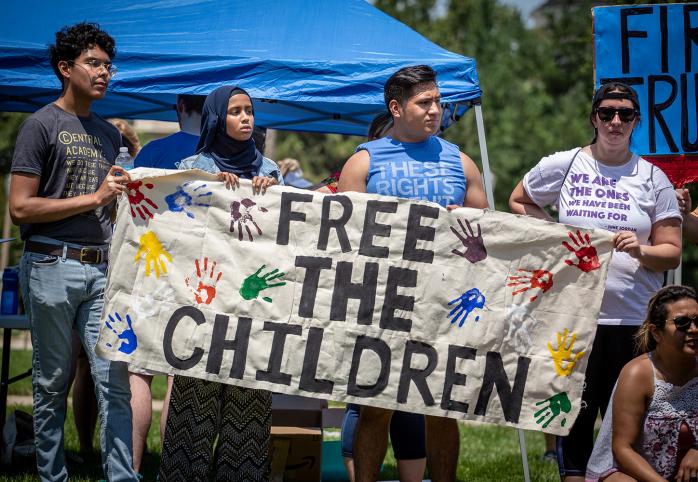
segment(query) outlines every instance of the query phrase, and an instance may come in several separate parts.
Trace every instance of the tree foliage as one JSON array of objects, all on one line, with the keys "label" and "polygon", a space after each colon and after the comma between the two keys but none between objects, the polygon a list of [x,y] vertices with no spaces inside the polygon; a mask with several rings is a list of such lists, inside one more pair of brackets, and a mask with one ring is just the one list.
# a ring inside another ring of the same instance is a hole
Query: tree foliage
[{"label": "tree foliage", "polygon": [[21,124],[29,114],[16,113],[0,112],[0,172],[6,175],[9,171],[14,149],[15,140]]}]

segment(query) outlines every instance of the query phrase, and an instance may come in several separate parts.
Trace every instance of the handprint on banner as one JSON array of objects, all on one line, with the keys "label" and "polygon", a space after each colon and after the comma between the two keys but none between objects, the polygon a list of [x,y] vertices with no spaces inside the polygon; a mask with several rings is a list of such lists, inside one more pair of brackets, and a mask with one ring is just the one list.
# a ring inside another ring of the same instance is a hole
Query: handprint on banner
[{"label": "handprint on banner", "polygon": [[485,247],[481,233],[481,228],[479,223],[477,226],[477,234],[476,236],[468,220],[465,220],[467,231],[459,218],[457,220],[463,233],[462,235],[452,226],[449,228],[460,241],[465,249],[462,252],[456,249],[452,249],[452,253],[466,259],[472,263],[476,263],[486,258],[487,256],[487,251]]},{"label": "handprint on banner", "polygon": [[255,210],[265,213],[269,211],[267,209],[259,205],[249,198],[243,198],[242,201],[233,201],[230,206],[231,212],[230,232],[235,233],[235,227],[237,224],[238,238],[241,242],[243,239],[243,233],[242,228],[244,227],[247,233],[248,241],[254,241],[253,236],[249,226],[252,225],[256,228],[258,235],[262,235],[262,231],[252,217],[252,212]]},{"label": "handprint on banner", "polygon": [[[112,315],[108,315],[108,321],[105,321],[106,326],[115,334],[116,334],[119,340],[122,340],[117,350],[128,355],[134,352],[138,345],[137,338],[132,326],[132,321],[128,313],[126,316],[126,321],[123,320],[118,312],[116,312]],[[113,345],[110,343],[106,343],[106,346],[111,348]]]},{"label": "handprint on banner", "polygon": [[198,259],[195,262],[195,276],[185,278],[185,283],[193,293],[197,304],[210,304],[216,296],[216,284],[221,279],[223,272],[216,272],[216,262],[212,261],[209,267],[209,259],[205,256],[201,264]]},{"label": "handprint on banner", "polygon": [[[524,272],[531,273],[531,275],[509,276],[510,283],[506,285],[509,287],[520,286],[524,286],[512,292],[512,296],[530,289],[541,289],[543,294],[548,291],[553,287],[553,273],[545,270],[534,270],[518,269],[519,272]],[[536,294],[530,298],[531,303],[539,296]]]},{"label": "handprint on banner", "polygon": [[133,262],[138,263],[141,257],[145,254],[145,272],[146,276],[150,276],[151,268],[151,264],[157,278],[160,277],[161,272],[166,274],[167,270],[165,262],[162,258],[164,258],[171,263],[172,259],[171,255],[166,251],[153,231],[149,231],[140,236],[140,245]]},{"label": "handprint on banner", "polygon": [[[558,417],[562,413],[569,413],[573,408],[566,392],[561,392],[549,398],[536,403],[535,406],[544,406],[533,414],[537,424],[541,424],[541,428],[547,428],[554,419]],[[563,428],[566,423],[566,418],[563,418],[560,423]]]},{"label": "handprint on banner", "polygon": [[565,260],[566,265],[574,266],[585,272],[589,272],[599,268],[600,264],[596,250],[591,243],[589,234],[587,232],[583,237],[578,229],[576,232],[577,237],[576,238],[572,232],[568,232],[569,237],[575,245],[576,249],[571,246],[568,242],[564,241],[562,243],[569,251],[574,253],[578,260],[576,264],[570,260]]},{"label": "handprint on banner", "polygon": [[[247,277],[243,282],[243,284],[239,291],[243,299],[248,300],[255,299],[259,296],[260,292],[268,288],[276,287],[286,285],[285,281],[269,284],[269,282],[274,281],[284,276],[286,274],[275,269],[259,277],[260,272],[267,266],[262,265],[255,273]],[[263,301],[272,302],[271,297],[262,297]]]},{"label": "handprint on banner", "polygon": [[144,187],[148,189],[153,189],[154,185],[151,183],[144,183],[141,181],[136,181],[125,184],[129,192],[127,193],[131,210],[131,215],[135,218],[137,212],[141,219],[146,220],[146,215],[150,218],[154,218],[154,214],[149,210],[148,205],[154,209],[158,209],[158,206],[150,199],[145,196],[141,191],[141,187]]},{"label": "handprint on banner", "polygon": [[530,334],[533,330],[538,322],[532,315],[528,313],[526,306],[522,305],[512,305],[508,313],[506,319],[509,323],[509,330],[504,340],[513,340],[516,350],[520,352],[527,352],[533,344],[532,339]]},{"label": "handprint on banner", "polygon": [[[484,295],[476,288],[472,288],[447,304],[450,306],[456,303],[456,306],[448,313],[447,318],[451,318],[451,324],[455,324],[460,319],[457,327],[462,327],[469,314],[476,309],[482,309],[484,306],[486,301]],[[477,315],[474,320],[479,322],[479,315]]]},{"label": "handprint on banner", "polygon": [[175,296],[175,291],[167,283],[160,283],[152,293],[147,293],[143,296],[136,296],[132,297],[133,309],[132,307],[133,312],[138,320],[146,320],[155,316],[159,310],[159,301],[173,300]]},{"label": "handprint on banner", "polygon": [[[565,328],[563,333],[556,333],[557,341],[557,348],[554,350],[550,341],[547,345],[553,360],[556,373],[560,376],[569,376],[572,372],[576,364],[586,352],[582,351],[575,354],[571,353],[576,339],[576,333],[570,333]],[[569,339],[568,344],[568,335],[571,335]]]},{"label": "handprint on banner", "polygon": [[205,192],[198,192],[198,191],[207,187],[207,184],[202,184],[190,191],[188,188],[194,181],[188,181],[181,185],[176,186],[176,191],[173,193],[168,195],[164,198],[168,206],[168,209],[173,212],[183,212],[190,218],[194,219],[195,217],[193,213],[185,208],[193,206],[209,207],[211,205],[201,202],[194,202],[202,198],[208,197],[210,199],[213,194],[211,191]]}]

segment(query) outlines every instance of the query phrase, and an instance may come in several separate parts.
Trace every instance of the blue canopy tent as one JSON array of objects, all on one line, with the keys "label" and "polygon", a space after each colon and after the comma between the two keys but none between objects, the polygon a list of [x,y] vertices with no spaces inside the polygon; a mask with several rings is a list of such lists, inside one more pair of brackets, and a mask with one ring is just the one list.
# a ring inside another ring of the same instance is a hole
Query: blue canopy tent
[{"label": "blue canopy tent", "polygon": [[53,35],[60,27],[82,21],[97,22],[117,40],[117,55],[113,61],[119,68],[105,100],[94,104],[94,110],[103,116],[146,119],[177,120],[173,108],[176,93],[207,94],[220,85],[234,83],[246,89],[256,101],[257,123],[270,128],[363,135],[372,117],[384,109],[382,86],[391,73],[403,66],[425,63],[433,66],[439,72],[439,84],[445,103],[459,114],[481,95],[474,60],[446,51],[363,0],[328,0],[318,1],[270,0],[244,1],[196,0],[112,1],[108,2],[39,0],[28,3],[14,0],[5,5],[0,25],[0,109],[7,111],[32,111],[58,97],[60,85],[48,62],[46,45],[53,42]]},{"label": "blue canopy tent", "polygon": [[278,129],[364,135],[373,116],[384,110],[383,83],[399,67],[426,63],[437,69],[444,110],[443,129],[475,104],[485,179],[489,202],[493,206],[489,166],[479,103],[481,94],[474,60],[445,50],[363,0],[257,0],[253,2],[238,0],[114,0],[109,2],[36,0],[29,3],[13,0],[5,4],[0,24],[0,110],[31,112],[59,97],[60,85],[50,66],[46,48],[59,28],[81,21],[97,22],[117,40],[117,54],[113,62],[119,67],[105,99],[93,104],[94,111],[105,117],[176,120],[175,99],[178,93],[206,94],[221,85],[234,83],[248,90],[255,102],[257,125]]}]

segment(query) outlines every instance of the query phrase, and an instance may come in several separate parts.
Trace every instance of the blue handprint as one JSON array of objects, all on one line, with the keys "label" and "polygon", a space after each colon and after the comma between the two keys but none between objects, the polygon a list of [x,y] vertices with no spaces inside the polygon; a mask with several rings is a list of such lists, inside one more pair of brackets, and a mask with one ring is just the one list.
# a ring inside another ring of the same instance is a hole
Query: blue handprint
[{"label": "blue handprint", "polygon": [[[122,319],[119,313],[115,311],[114,316],[110,315],[108,316],[109,320],[105,322],[107,327],[122,341],[119,346],[118,351],[128,355],[134,352],[137,347],[137,338],[132,326],[132,321],[128,313],[126,316],[126,324]],[[112,345],[108,342],[105,346],[112,347]],[[117,331],[118,328],[121,331]]]},{"label": "blue handprint", "polygon": [[196,193],[201,189],[206,187],[206,184],[202,184],[195,188],[190,192],[185,191],[185,188],[189,186],[193,181],[189,181],[177,186],[175,192],[166,196],[165,199],[169,210],[175,212],[184,212],[188,217],[193,219],[195,217],[193,213],[185,209],[187,206],[196,206],[209,207],[209,204],[194,202],[194,197],[199,198],[213,196],[211,191],[203,193]]},{"label": "blue handprint", "polygon": [[[485,302],[485,296],[476,288],[472,288],[455,299],[449,302],[448,305],[450,306],[456,303],[458,304],[451,310],[447,316],[448,318],[452,317],[451,322],[453,324],[457,322],[460,317],[459,327],[462,327],[469,314],[476,308],[483,309]],[[479,321],[479,315],[475,317],[475,321]]]}]

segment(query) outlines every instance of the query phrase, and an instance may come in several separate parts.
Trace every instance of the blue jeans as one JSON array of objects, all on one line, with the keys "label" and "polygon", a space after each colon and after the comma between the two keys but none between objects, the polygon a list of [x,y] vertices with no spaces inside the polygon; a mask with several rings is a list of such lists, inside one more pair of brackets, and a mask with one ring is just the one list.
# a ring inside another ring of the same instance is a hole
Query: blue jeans
[{"label": "blue jeans", "polygon": [[[65,463],[63,430],[67,404],[67,393],[72,355],[71,334],[73,327],[77,329],[89,360],[96,393],[100,418],[100,440],[104,473],[108,481],[137,480],[132,465],[132,420],[130,404],[130,392],[126,363],[109,361],[98,357],[95,353],[106,282],[107,264],[86,264],[64,257],[25,252],[22,257],[20,268],[20,282],[26,311],[29,317],[33,350],[33,414],[38,473],[42,481],[68,481]],[[55,244],[60,242],[43,237],[32,237],[33,240]]]}]

